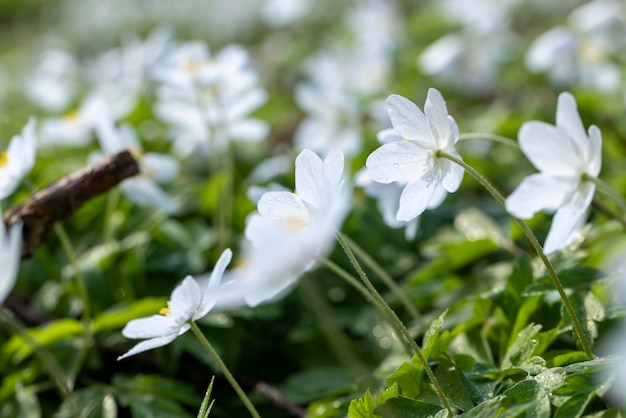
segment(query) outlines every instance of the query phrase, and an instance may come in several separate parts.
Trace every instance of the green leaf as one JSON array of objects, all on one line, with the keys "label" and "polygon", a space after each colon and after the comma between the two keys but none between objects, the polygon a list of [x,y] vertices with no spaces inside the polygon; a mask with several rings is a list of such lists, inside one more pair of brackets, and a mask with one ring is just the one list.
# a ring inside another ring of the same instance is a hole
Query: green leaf
[{"label": "green leaf", "polygon": [[[606,273],[594,268],[580,266],[558,272],[559,278],[564,288],[576,290],[588,289],[593,283],[607,277]],[[537,279],[527,286],[523,293],[526,296],[534,294],[542,294],[556,290],[550,276],[544,276]]]},{"label": "green leaf", "polygon": [[437,363],[433,370],[448,400],[452,407],[457,408],[463,411],[470,410],[475,406],[470,395],[463,384],[459,371],[451,360],[446,357],[437,358]]},{"label": "green leaf", "polygon": [[405,362],[392,374],[386,378],[387,385],[390,386],[397,384],[401,394],[411,398],[416,398],[421,391],[421,387],[423,378],[423,368],[418,364],[411,362]]},{"label": "green leaf", "polygon": [[384,404],[379,406],[375,409],[375,413],[379,416],[387,418],[424,418],[431,417],[439,412],[442,408],[441,406],[401,396],[397,398],[391,399]]},{"label": "green leaf", "polygon": [[501,369],[504,370],[517,367],[527,370],[527,368],[538,373],[542,370],[537,370],[537,366],[541,368],[545,362],[540,357],[530,360],[538,343],[536,337],[542,327],[538,324],[530,324],[517,334],[517,337],[508,349],[501,363]]},{"label": "green leaf", "polygon": [[[60,319],[39,327],[31,328],[28,333],[38,345],[46,347],[64,339],[68,339],[82,334],[83,328],[79,321],[72,319]],[[12,357],[12,361],[20,362],[33,353],[33,348],[22,337],[15,335],[5,345],[2,354],[3,357],[8,358]]]},{"label": "green leaf", "polygon": [[427,361],[436,342],[442,327],[444,323],[444,319],[447,313],[447,309],[437,317],[430,325],[425,334],[423,339],[423,343],[422,354]]},{"label": "green leaf", "polygon": [[82,418],[113,418],[117,417],[117,403],[113,395],[113,391],[110,387],[102,386],[96,386],[74,391],[71,397],[63,402],[55,415],[55,418],[72,418],[79,416]]},{"label": "green leaf", "polygon": [[557,409],[555,413],[553,418],[577,418],[583,415],[585,409],[589,403],[593,396],[593,393],[584,393],[572,397],[560,406]]},{"label": "green leaf", "polygon": [[373,414],[376,407],[376,402],[368,389],[362,398],[356,399],[351,402],[348,409],[348,417],[353,418],[378,418],[381,416]]},{"label": "green leaf", "polygon": [[[603,305],[592,292],[587,292],[583,293],[577,292],[570,296],[570,301],[583,330],[583,332],[588,342],[592,344],[597,339],[598,335],[597,322],[602,322],[605,318],[605,309]],[[565,311],[563,315],[567,323],[571,323],[571,320]],[[578,338],[575,339],[578,343]]]},{"label": "green leaf", "polygon": [[214,404],[214,400],[210,402],[210,398],[213,388],[215,376],[213,376],[206,391],[198,413],[196,418],[204,418],[208,417]]},{"label": "green leaf", "polygon": [[25,418],[38,418],[42,416],[42,412],[40,404],[35,391],[33,387],[24,387],[20,382],[16,386],[16,398],[20,412],[19,411],[19,416]]}]

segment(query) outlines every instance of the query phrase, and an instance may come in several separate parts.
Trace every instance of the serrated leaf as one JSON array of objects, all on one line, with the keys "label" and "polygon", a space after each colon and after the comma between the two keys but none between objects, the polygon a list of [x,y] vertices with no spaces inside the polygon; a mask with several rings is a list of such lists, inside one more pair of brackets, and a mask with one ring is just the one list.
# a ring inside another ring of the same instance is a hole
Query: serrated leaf
[{"label": "serrated leaf", "polygon": [[501,363],[501,369],[504,370],[516,367],[521,367],[524,363],[530,359],[538,343],[536,336],[542,327],[538,324],[530,324],[519,332],[512,345],[510,345]]},{"label": "serrated leaf", "polygon": [[379,418],[379,416],[374,414],[374,411],[376,407],[376,402],[368,389],[362,398],[356,399],[351,402],[348,409],[348,417],[353,418]]},{"label": "serrated leaf", "polygon": [[415,364],[407,362],[401,365],[395,372],[387,377],[386,382],[388,386],[391,386],[397,384],[401,394],[408,397],[413,398],[417,397],[421,390],[421,386],[423,378],[423,369]]},{"label": "serrated leaf", "polygon": [[445,357],[437,358],[437,364],[433,369],[434,372],[451,406],[459,409],[463,411],[469,410],[475,406],[471,398],[462,382],[460,373],[453,362],[449,359]]}]

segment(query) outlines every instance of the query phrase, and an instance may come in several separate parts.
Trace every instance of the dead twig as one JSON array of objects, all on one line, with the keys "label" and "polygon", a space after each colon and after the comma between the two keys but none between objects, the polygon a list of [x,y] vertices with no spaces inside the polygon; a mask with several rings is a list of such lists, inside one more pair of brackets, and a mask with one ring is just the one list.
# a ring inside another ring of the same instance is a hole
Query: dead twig
[{"label": "dead twig", "polygon": [[23,202],[7,211],[4,216],[5,225],[9,226],[21,220],[23,225],[22,259],[30,257],[35,249],[44,242],[53,226],[57,222],[68,218],[86,202],[96,196],[111,189],[125,179],[138,174],[140,170],[137,162],[127,150],[122,152],[109,156],[97,164],[91,165],[68,175],[50,184],[44,188],[36,192]]}]

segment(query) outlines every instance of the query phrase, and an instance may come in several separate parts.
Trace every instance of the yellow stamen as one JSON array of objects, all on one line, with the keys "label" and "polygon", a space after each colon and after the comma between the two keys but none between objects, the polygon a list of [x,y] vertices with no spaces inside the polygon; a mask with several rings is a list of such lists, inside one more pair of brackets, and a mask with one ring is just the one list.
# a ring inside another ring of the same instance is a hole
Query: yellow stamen
[{"label": "yellow stamen", "polygon": [[167,316],[171,316],[171,312],[169,308],[170,304],[170,301],[167,301],[168,308],[162,308],[159,310],[159,314],[162,315]]},{"label": "yellow stamen", "polygon": [[5,150],[4,152],[0,153],[0,167],[3,167],[8,164],[8,154]]},{"label": "yellow stamen", "polygon": [[305,219],[297,217],[293,217],[288,219],[287,223],[287,227],[290,229],[297,230],[301,229],[309,223],[305,220]]},{"label": "yellow stamen", "polygon": [[403,136],[402,141],[408,141],[408,140],[405,136],[404,138]]},{"label": "yellow stamen", "polygon": [[211,65],[213,61],[211,60],[205,60],[203,61],[190,61],[186,63],[183,67],[186,72],[193,74],[195,73],[204,67]]},{"label": "yellow stamen", "polygon": [[67,121],[72,122],[76,121],[79,117],[79,109],[72,109],[64,114],[61,118]]}]

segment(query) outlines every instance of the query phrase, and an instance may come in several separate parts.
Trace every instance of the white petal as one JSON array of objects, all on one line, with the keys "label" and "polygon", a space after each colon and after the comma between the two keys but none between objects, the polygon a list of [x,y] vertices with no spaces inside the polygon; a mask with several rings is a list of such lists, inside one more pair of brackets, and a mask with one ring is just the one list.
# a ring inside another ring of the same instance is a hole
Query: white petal
[{"label": "white petal", "polygon": [[416,142],[422,146],[431,149],[434,147],[434,142],[427,118],[422,112],[419,107],[409,100],[399,95],[392,95],[387,99],[388,113],[393,126],[403,137]]},{"label": "white petal", "polygon": [[447,109],[445,101],[439,91],[430,87],[424,109],[426,117],[431,124],[435,129],[434,136],[439,148],[446,145],[451,134]]},{"label": "white petal", "polygon": [[257,142],[266,138],[269,132],[269,125],[264,121],[257,119],[245,119],[229,126],[229,131],[233,139],[248,142]]},{"label": "white petal", "polygon": [[399,134],[395,129],[391,128],[380,131],[380,132],[377,133],[377,138],[379,142],[379,143],[384,144],[392,142],[395,142],[402,141],[402,135]]},{"label": "white petal", "polygon": [[268,192],[263,195],[259,201],[258,206],[258,211],[261,216],[270,221],[287,224],[287,223],[301,221],[307,223],[311,220],[312,216],[311,212],[303,203],[300,197],[290,192],[278,192]]},{"label": "white petal", "polygon": [[177,213],[180,208],[178,203],[174,201],[164,192],[156,184],[152,179],[148,178],[136,177],[124,181],[120,186],[123,192],[128,199],[141,206],[151,206],[170,214]]},{"label": "white petal", "polygon": [[539,173],[527,176],[506,200],[505,205],[507,211],[514,216],[521,219],[529,219],[533,217],[536,212],[544,210],[551,212],[555,210],[564,203],[565,199],[577,185]]},{"label": "white petal", "polygon": [[23,225],[21,221],[15,224],[7,231],[3,222],[0,226],[0,263],[3,267],[0,276],[0,305],[14,287],[17,276],[20,263],[22,244],[22,229]]},{"label": "white petal", "polygon": [[156,182],[161,183],[168,182],[175,178],[179,171],[179,164],[177,160],[165,154],[155,153],[150,152],[144,154],[141,159],[142,170],[152,177]]},{"label": "white petal", "polygon": [[167,336],[154,338],[141,342],[136,345],[127,352],[121,356],[117,358],[118,361],[133,355],[135,355],[149,350],[167,345],[177,337],[177,334],[173,334]]},{"label": "white petal", "polygon": [[202,296],[202,292],[194,278],[188,275],[183,280],[172,292],[169,304],[170,315],[173,320],[185,322],[193,317],[200,304]]},{"label": "white petal", "polygon": [[553,219],[552,224],[544,245],[544,253],[550,254],[561,249],[567,245],[571,239],[572,235],[576,234],[582,226],[586,217],[586,213],[593,196],[595,189],[595,185],[591,183],[586,183],[581,190],[576,192],[570,202],[558,209]]},{"label": "white petal", "polygon": [[[452,161],[448,160],[438,162],[442,164],[443,178],[442,176],[441,184],[446,191],[450,193],[457,191],[463,179],[464,171],[463,167]],[[448,153],[462,160],[462,158],[455,149],[454,151]]]},{"label": "white petal", "polygon": [[204,288],[202,300],[200,305],[196,313],[193,317],[194,321],[203,317],[212,309],[216,302],[218,294],[216,292],[220,285],[225,271],[232,258],[232,251],[229,249],[225,249],[219,258],[214,268],[208,281],[208,286]]},{"label": "white petal", "polygon": [[435,189],[431,198],[428,205],[427,209],[434,209],[440,206],[443,202],[447,196],[448,192],[446,190],[443,186],[439,185]]},{"label": "white petal", "polygon": [[546,123],[535,121],[531,121],[523,124],[519,132],[519,144],[523,152],[535,167],[541,172],[555,176],[578,176],[577,170],[580,160],[578,152],[571,138],[560,131],[555,127]]},{"label": "white petal", "polygon": [[336,149],[331,149],[327,156],[324,160],[323,165],[327,181],[328,181],[334,184],[340,184],[342,180],[344,167],[344,155],[340,150]]},{"label": "white petal", "polygon": [[319,156],[310,150],[306,149],[297,156],[295,163],[295,178],[296,192],[299,197],[316,208],[319,207],[326,185],[326,181],[323,163]]},{"label": "white petal", "polygon": [[159,337],[178,332],[178,327],[172,319],[171,317],[163,315],[156,315],[156,314],[149,317],[135,319],[128,322],[122,331],[122,335],[128,338],[137,339],[141,339]]},{"label": "white petal", "polygon": [[596,178],[600,172],[601,168],[602,160],[602,139],[600,130],[593,124],[589,129],[589,134],[590,148],[589,159],[586,173]]},{"label": "white petal", "polygon": [[407,184],[404,189],[400,198],[399,209],[397,215],[397,219],[401,221],[409,221],[422,214],[428,205],[435,192],[437,186],[437,182],[431,180],[421,179],[417,181]]},{"label": "white petal", "polygon": [[425,164],[429,157],[428,153],[422,148],[418,147],[415,143],[408,141],[402,141],[400,142],[394,142],[383,145],[368,156],[366,163],[368,173],[373,180],[381,183],[400,182],[410,182],[418,180],[424,172]]},{"label": "white petal", "polygon": [[564,92],[559,95],[558,100],[556,116],[556,125],[559,129],[569,135],[573,141],[580,155],[582,160],[587,161],[589,157],[589,142],[582,122],[578,112],[576,102],[573,96],[570,93]]}]

